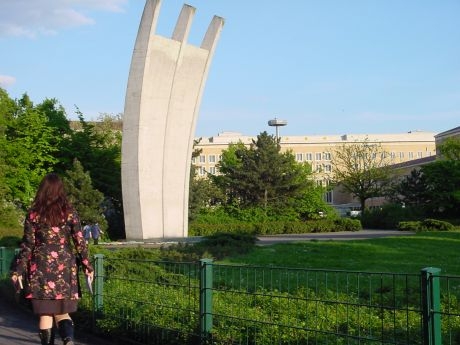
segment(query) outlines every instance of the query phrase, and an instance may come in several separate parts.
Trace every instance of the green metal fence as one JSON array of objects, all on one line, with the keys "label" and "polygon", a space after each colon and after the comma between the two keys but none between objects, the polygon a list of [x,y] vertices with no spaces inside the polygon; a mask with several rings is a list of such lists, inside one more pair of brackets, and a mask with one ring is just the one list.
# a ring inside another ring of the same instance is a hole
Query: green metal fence
[{"label": "green metal fence", "polygon": [[117,259],[95,255],[95,294],[90,298],[86,293],[79,308],[93,316],[93,331],[107,334],[124,344],[361,344],[421,344],[425,345],[460,344],[460,276],[443,276],[438,268],[424,268],[417,274],[359,272],[216,264],[207,258],[197,262],[162,262],[145,260]]}]

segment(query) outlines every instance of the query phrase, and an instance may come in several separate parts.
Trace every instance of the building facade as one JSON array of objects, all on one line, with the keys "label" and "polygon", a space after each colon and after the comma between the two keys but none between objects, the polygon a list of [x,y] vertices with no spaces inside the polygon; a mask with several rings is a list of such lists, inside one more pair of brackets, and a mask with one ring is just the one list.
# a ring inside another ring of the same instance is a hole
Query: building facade
[{"label": "building facade", "polygon": [[[360,134],[326,135],[286,136],[280,136],[281,151],[291,150],[298,162],[308,162],[312,167],[316,181],[326,187],[334,174],[334,168],[332,163],[334,151],[345,143],[367,142],[381,145],[382,150],[389,154],[393,165],[415,160],[436,156],[435,133],[418,131],[412,131],[407,133],[391,134]],[[201,154],[191,162],[197,167],[197,175],[205,178],[208,174],[219,174],[217,165],[220,160],[222,151],[228,148],[229,144],[240,142],[249,146],[256,137],[242,135],[236,132],[222,132],[216,136],[198,139],[199,143],[194,149],[201,149]],[[357,201],[349,195],[336,189],[328,192],[325,196],[326,201],[333,205],[350,205]]]}]

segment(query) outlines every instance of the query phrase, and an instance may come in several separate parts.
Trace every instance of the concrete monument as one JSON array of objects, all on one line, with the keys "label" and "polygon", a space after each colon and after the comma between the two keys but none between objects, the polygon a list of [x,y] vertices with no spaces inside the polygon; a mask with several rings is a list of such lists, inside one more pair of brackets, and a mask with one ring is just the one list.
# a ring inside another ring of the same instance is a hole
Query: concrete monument
[{"label": "concrete monument", "polygon": [[224,22],[222,18],[215,16],[210,23],[200,48],[186,43],[195,9],[188,5],[184,5],[178,19],[171,40],[155,34],[161,0],[147,0],[145,5],[136,40],[130,68],[126,95],[123,122],[122,157],[122,187],[126,237],[131,240],[184,237],[188,236],[188,202],[191,159],[196,122],[203,91],[216,44]]}]

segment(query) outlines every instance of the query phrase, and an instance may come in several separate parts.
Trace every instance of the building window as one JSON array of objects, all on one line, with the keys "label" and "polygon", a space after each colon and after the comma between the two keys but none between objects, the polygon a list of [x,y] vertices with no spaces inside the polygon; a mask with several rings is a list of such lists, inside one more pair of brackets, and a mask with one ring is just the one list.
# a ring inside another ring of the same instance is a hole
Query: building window
[{"label": "building window", "polygon": [[413,159],[414,155],[413,152],[409,152],[408,157],[409,155],[409,159]]},{"label": "building window", "polygon": [[307,161],[311,161],[313,160],[312,157],[313,157],[312,153],[307,153],[305,154],[305,158]]},{"label": "building window", "polygon": [[199,158],[199,162],[201,163],[205,163],[206,162],[206,158],[205,155],[200,155]]},{"label": "building window", "polygon": [[327,152],[323,153],[323,160],[331,160],[331,153]]},{"label": "building window", "polygon": [[333,200],[333,191],[331,190],[332,191],[327,191],[324,195],[324,199],[326,203],[332,204]]},{"label": "building window", "polygon": [[395,152],[391,152],[390,155],[393,160],[396,156],[396,153]]},{"label": "building window", "polygon": [[192,157],[192,164],[195,164],[196,162],[196,157]]},{"label": "building window", "polygon": [[316,153],[315,155],[315,159],[318,161],[321,160],[322,154],[320,153]]},{"label": "building window", "polygon": [[417,158],[422,158],[423,157],[423,153],[422,152],[418,152],[417,154]]},{"label": "building window", "polygon": [[296,160],[300,162],[304,161],[303,160],[303,154],[301,153],[297,153],[296,156]]},{"label": "building window", "polygon": [[217,174],[216,173],[216,168],[217,167],[213,166],[209,168],[209,173],[213,175]]},{"label": "building window", "polygon": [[216,156],[214,155],[209,155],[208,158],[208,162],[211,163],[215,163],[216,161]]},{"label": "building window", "polygon": [[204,176],[206,175],[206,171],[204,167],[199,167],[198,171],[198,175],[200,176]]},{"label": "building window", "polygon": [[321,172],[322,171],[322,167],[321,164],[316,164],[316,172]]},{"label": "building window", "polygon": [[332,165],[330,164],[325,164],[324,167],[324,171],[327,172],[332,172]]},{"label": "building window", "polygon": [[400,152],[399,155],[400,159],[404,159],[404,152]]}]

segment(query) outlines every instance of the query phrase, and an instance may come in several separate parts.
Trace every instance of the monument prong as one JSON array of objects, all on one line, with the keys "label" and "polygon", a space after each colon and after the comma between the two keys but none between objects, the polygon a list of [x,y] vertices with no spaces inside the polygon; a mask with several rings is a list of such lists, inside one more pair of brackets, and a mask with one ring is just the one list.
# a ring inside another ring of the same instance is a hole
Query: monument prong
[{"label": "monument prong", "polygon": [[178,19],[171,39],[155,35],[155,31],[161,2],[157,0],[147,0],[142,17],[133,53],[126,94],[122,144],[122,186],[126,239],[136,239],[186,237],[188,233],[188,195],[191,158],[195,128],[200,102],[216,43],[223,25],[223,19],[215,16],[208,28],[201,47],[196,47],[186,43],[195,11],[192,6],[184,5]]},{"label": "monument prong", "polygon": [[172,39],[181,42],[186,42],[189,34],[195,12],[196,9],[190,5],[184,4],[176,24],[172,37]]}]

